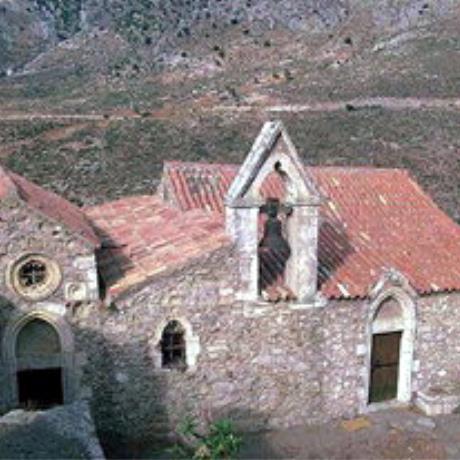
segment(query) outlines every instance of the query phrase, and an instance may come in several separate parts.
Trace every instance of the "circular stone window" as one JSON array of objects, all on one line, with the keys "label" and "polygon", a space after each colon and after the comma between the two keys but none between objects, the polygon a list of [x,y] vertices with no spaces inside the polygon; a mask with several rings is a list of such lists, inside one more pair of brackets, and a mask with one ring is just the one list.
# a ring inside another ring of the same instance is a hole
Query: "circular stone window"
[{"label": "circular stone window", "polygon": [[8,275],[8,283],[14,291],[23,297],[32,300],[37,300],[42,299],[52,294],[58,287],[61,281],[61,273],[57,263],[44,256],[34,254],[22,257],[13,263]]}]

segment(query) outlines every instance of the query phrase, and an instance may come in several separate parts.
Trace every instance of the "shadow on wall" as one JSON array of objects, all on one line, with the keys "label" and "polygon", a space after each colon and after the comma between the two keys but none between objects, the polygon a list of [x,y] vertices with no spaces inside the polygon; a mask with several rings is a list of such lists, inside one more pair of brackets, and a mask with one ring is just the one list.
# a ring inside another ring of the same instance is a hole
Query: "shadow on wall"
[{"label": "shadow on wall", "polygon": [[[97,229],[97,235],[101,238],[102,244],[101,248],[96,251],[96,255],[99,277],[101,296],[105,297],[107,287],[114,284],[118,281],[124,278],[127,271],[132,268],[132,261],[123,253],[124,247],[115,241],[105,232],[98,228]],[[100,276],[102,272],[105,276]]]},{"label": "shadow on wall", "polygon": [[164,383],[160,377],[153,372],[153,363],[146,352],[147,340],[133,340],[129,336],[124,338],[124,343],[120,346],[120,337],[113,337],[113,341],[109,340],[100,333],[92,329],[84,328],[75,330],[77,348],[86,352],[87,362],[84,368],[82,382],[91,392],[91,409],[100,441],[106,456],[110,458],[154,458],[156,453],[161,451],[170,441],[169,431],[170,421],[164,402]]},{"label": "shadow on wall", "polygon": [[[265,427],[267,416],[242,408],[229,407],[222,409],[197,412],[197,408],[192,407],[193,402],[177,400],[172,408],[167,406],[172,403],[166,376],[154,371],[154,363],[145,357],[145,342],[133,340],[121,347],[105,340],[97,334],[89,334],[94,345],[110,351],[101,353],[91,358],[86,370],[93,386],[92,410],[101,443],[107,458],[147,459],[152,458],[172,458],[169,449],[178,438],[171,430],[188,416],[195,416],[200,428],[205,432],[206,423],[221,419],[233,420],[236,431],[243,437],[242,458],[282,458],[266,442],[264,438],[243,434]],[[129,363],[129,367],[120,365],[121,362]]]},{"label": "shadow on wall", "polygon": [[[266,424],[267,415],[255,413],[244,408],[228,407],[199,412],[194,395],[186,392],[197,391],[193,375],[177,374],[179,383],[175,382],[173,373],[155,371],[153,360],[149,356],[149,336],[134,337],[127,331],[114,332],[112,337],[103,335],[90,320],[84,327],[76,324],[82,321],[84,307],[76,308],[72,311],[68,310],[68,321],[72,326],[74,337],[77,363],[85,355],[81,373],[75,368],[75,378],[80,379],[79,397],[89,400],[98,436],[105,454],[109,458],[170,458],[171,454],[165,451],[165,447],[170,446],[174,440],[171,429],[187,416],[196,416],[198,420],[212,421],[222,418],[233,420],[237,431],[242,433],[262,429]],[[3,335],[5,327],[12,318],[22,316],[22,311],[15,307],[8,299],[0,298],[2,308],[0,312],[0,331]],[[22,458],[36,458],[36,453],[40,452],[42,439],[49,439],[44,425],[38,435],[29,437]],[[24,427],[19,426],[0,436],[0,457],[5,458],[13,455],[2,455],[2,447],[17,445],[17,440],[24,437]],[[254,440],[242,447],[253,457],[258,451],[262,457],[278,457],[259,437],[256,444]],[[57,448],[44,457],[51,458],[65,457],[83,458],[73,454],[72,446],[67,450],[58,438],[56,444]],[[116,321],[121,318],[116,311],[107,312],[106,321]],[[175,390],[179,387],[180,391],[176,398]]]},{"label": "shadow on wall", "polygon": [[[127,333],[122,346],[118,336],[111,341],[96,331],[85,328],[76,331],[76,337],[80,344],[76,347],[93,351],[87,351],[88,361],[84,371],[83,380],[92,390],[91,406],[101,444],[108,458],[171,458],[171,453],[165,450],[173,444],[176,439],[172,429],[189,416],[196,416],[197,422],[209,422],[224,418],[232,420],[237,431],[243,433],[266,427],[267,415],[259,414],[244,408],[232,407],[205,410],[194,405],[199,396],[197,390],[199,386],[193,383],[194,374],[189,375],[176,371],[157,372],[153,360],[149,357],[148,344],[149,337],[134,338]],[[259,440],[257,445],[243,446],[243,451],[266,453],[271,452],[270,457],[275,458],[275,454],[268,445]],[[180,380],[180,385],[172,383],[175,372]],[[181,386],[181,393],[175,394],[176,386]]]}]

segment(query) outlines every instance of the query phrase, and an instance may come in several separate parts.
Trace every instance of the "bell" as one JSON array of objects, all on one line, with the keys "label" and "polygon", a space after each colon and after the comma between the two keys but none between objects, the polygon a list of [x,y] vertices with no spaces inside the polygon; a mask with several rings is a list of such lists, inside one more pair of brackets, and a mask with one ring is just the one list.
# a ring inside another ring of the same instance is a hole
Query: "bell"
[{"label": "bell", "polygon": [[275,252],[277,256],[281,256],[287,260],[290,254],[290,250],[288,242],[285,239],[282,231],[283,225],[278,216],[280,204],[278,200],[271,199],[262,207],[261,212],[266,213],[268,217],[265,224],[263,236],[259,244],[260,249],[267,249]]},{"label": "bell", "polygon": [[279,208],[279,202],[274,200],[269,200],[264,206],[261,211],[266,213],[268,217],[265,223],[263,236],[259,244],[259,271],[260,287],[264,289],[272,285],[279,283],[284,277],[287,261],[291,253],[289,245],[283,235],[283,224],[278,216]]},{"label": "bell", "polygon": [[259,246],[262,248],[266,248],[271,250],[281,255],[288,257],[290,253],[288,242],[284,238],[282,232],[282,225],[281,221],[277,218],[269,217],[265,223],[264,234],[260,242]]}]

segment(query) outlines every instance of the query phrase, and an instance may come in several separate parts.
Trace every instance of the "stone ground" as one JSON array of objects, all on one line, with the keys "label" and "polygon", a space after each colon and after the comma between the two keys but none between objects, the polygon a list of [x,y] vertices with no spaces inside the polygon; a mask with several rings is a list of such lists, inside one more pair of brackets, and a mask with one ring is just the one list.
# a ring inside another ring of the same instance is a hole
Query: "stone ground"
[{"label": "stone ground", "polygon": [[241,458],[281,458],[316,459],[324,458],[333,459],[385,458],[394,459],[406,458],[421,459],[460,459],[460,414],[456,414],[433,417],[427,417],[412,409],[395,409],[375,413],[352,420],[334,422],[319,426],[301,426],[289,429],[249,435],[245,437]]}]

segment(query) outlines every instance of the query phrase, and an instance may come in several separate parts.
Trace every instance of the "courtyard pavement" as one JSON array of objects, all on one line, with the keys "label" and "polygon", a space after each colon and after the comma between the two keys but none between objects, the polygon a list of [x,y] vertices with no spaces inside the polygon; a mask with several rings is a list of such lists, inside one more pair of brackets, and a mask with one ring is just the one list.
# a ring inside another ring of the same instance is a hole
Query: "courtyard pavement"
[{"label": "courtyard pavement", "polygon": [[351,420],[342,420],[323,425],[309,426],[300,426],[284,430],[269,431],[256,434],[246,435],[240,457],[258,459],[282,458],[307,459],[428,459],[460,459],[460,414],[455,414],[433,417],[428,417],[413,409],[393,409],[374,413]]}]

